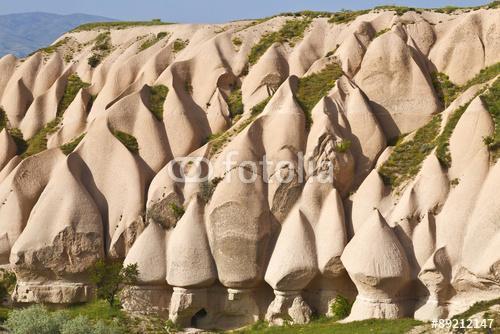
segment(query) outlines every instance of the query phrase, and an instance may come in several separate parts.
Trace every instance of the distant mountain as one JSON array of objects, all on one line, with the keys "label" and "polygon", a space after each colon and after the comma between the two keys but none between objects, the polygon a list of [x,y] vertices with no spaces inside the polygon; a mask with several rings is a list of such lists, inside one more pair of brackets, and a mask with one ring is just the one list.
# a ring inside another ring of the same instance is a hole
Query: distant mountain
[{"label": "distant mountain", "polygon": [[114,19],[98,16],[79,14],[62,15],[38,12],[22,13],[16,14],[0,15],[0,57],[6,54],[13,54],[19,57],[23,57],[40,48],[50,44],[62,34],[82,24],[91,22],[102,21],[114,21]]}]

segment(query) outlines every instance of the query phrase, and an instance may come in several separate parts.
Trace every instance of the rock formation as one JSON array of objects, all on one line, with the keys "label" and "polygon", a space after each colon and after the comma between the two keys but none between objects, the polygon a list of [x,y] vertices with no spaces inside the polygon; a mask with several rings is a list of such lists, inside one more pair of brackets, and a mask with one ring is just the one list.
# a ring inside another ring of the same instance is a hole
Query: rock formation
[{"label": "rock formation", "polygon": [[85,27],[66,33],[51,47],[21,60],[9,55],[0,59],[0,265],[10,265],[19,280],[13,297],[19,302],[64,304],[88,301],[93,294],[88,271],[98,259],[111,259],[139,265],[139,282],[124,291],[122,303],[131,312],[158,313],[183,326],[230,329],[264,319],[273,324],[308,322],[315,313],[331,315],[331,306],[338,294],[354,302],[348,321],[375,318],[413,317],[426,320],[453,316],[477,301],[500,297],[500,202],[496,193],[500,184],[500,68],[500,8],[478,8],[453,12],[378,9],[356,15],[346,22],[327,15],[280,15],[260,21],[238,21],[220,25],[172,24]]}]

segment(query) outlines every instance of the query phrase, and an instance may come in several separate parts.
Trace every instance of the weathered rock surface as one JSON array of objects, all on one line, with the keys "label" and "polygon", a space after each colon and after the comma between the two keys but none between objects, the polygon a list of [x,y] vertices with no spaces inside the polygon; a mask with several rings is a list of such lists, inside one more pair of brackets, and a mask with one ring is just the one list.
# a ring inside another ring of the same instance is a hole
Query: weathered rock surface
[{"label": "weathered rock surface", "polygon": [[[88,301],[94,293],[87,272],[98,259],[112,259],[139,266],[139,282],[123,291],[123,307],[134,312],[159,314],[187,327],[233,329],[264,319],[273,324],[307,323],[315,313],[329,315],[336,296],[341,295],[355,302],[349,320],[408,317],[426,320],[453,316],[478,301],[500,297],[500,202],[497,194],[500,182],[498,106],[498,65],[500,58],[500,8],[484,8],[450,13],[374,10],[339,25],[323,17],[310,18],[302,36],[276,39],[264,51],[253,47],[292,20],[306,20],[306,16],[278,16],[260,21],[240,21],[217,25],[195,24],[154,25],[69,32],[60,38],[61,43],[50,56],[41,51],[21,60],[9,55],[0,59],[0,265],[10,265],[19,279],[13,298],[19,302],[64,304]],[[459,94],[445,104],[435,73],[446,74],[454,85],[468,85],[456,88]],[[98,35],[109,36],[105,54],[95,68],[88,64]],[[144,49],[147,36],[158,36],[159,41]],[[64,45],[67,36],[75,46]]]}]

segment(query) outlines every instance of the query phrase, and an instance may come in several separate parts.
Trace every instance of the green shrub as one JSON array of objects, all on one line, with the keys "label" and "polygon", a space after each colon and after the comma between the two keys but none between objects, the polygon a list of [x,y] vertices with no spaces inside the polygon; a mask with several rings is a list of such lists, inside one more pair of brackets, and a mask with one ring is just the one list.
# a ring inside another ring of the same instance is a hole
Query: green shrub
[{"label": "green shrub", "polygon": [[486,8],[489,9],[495,9],[500,7],[500,1],[492,1],[492,2],[488,4]]},{"label": "green shrub", "polygon": [[18,128],[9,128],[8,131],[10,135],[15,143],[17,148],[17,155],[19,155],[23,154],[26,150],[28,145],[24,139],[21,130]]},{"label": "green shrub", "polygon": [[100,63],[101,61],[101,57],[95,53],[88,58],[88,64],[93,68],[97,67]]},{"label": "green shrub", "polygon": [[463,92],[473,85],[482,84],[487,82],[493,79],[498,75],[500,74],[500,62],[499,62],[495,64],[487,67],[483,69],[472,79],[467,82],[467,83],[460,87],[460,91]]},{"label": "green shrub", "polygon": [[110,31],[101,33],[96,37],[94,41],[94,45],[92,49],[93,53],[91,57],[90,56],[88,60],[88,64],[93,68],[97,67],[102,61],[111,51],[112,48]]},{"label": "green shrub", "polygon": [[239,37],[234,37],[232,40],[233,45],[237,47],[241,46],[243,42],[242,41]]},{"label": "green shrub", "polygon": [[71,140],[71,141],[60,146],[61,151],[66,155],[68,155],[74,151],[74,150],[85,136],[85,133],[84,133],[79,136]]},{"label": "green shrub", "polygon": [[72,32],[88,31],[102,29],[118,29],[118,30],[122,29],[135,27],[142,26],[149,26],[168,25],[173,24],[168,22],[162,22],[155,19],[150,21],[121,21],[105,22],[101,22],[87,23],[79,26],[71,31]]},{"label": "green shrub", "polygon": [[173,215],[176,220],[177,221],[179,221],[181,219],[185,212],[185,209],[181,206],[180,206],[175,203],[170,203],[169,206],[169,208]]},{"label": "green shrub", "polygon": [[384,34],[389,31],[390,31],[390,28],[386,28],[384,29],[383,29],[379,31],[375,34],[374,39]]},{"label": "green shrub", "polygon": [[348,151],[351,147],[352,143],[350,140],[344,139],[343,139],[335,145],[335,151],[342,153],[344,153]]},{"label": "green shrub", "polygon": [[118,130],[114,130],[113,133],[116,138],[131,152],[134,153],[138,153],[139,149],[139,146],[137,140],[134,136],[124,132]]},{"label": "green shrub", "polygon": [[1,301],[12,293],[16,284],[17,279],[15,274],[13,272],[5,270],[6,269],[0,269],[0,303],[2,302]]},{"label": "green shrub", "polygon": [[239,115],[243,114],[244,110],[244,106],[242,100],[242,94],[241,89],[236,89],[231,92],[227,99],[227,102],[229,109],[230,114],[232,118],[237,117],[235,116]]},{"label": "green shrub", "polygon": [[457,98],[460,93],[461,89],[456,85],[452,83],[447,75],[443,73],[437,72],[433,72],[431,75],[432,83],[435,90],[439,99],[444,107],[446,108]]},{"label": "green shrub", "polygon": [[495,162],[500,158],[500,79],[497,79],[481,98],[492,118],[494,123],[494,130],[493,134],[487,141],[487,145],[491,155],[492,161]]},{"label": "green shrub", "polygon": [[163,119],[164,107],[164,103],[169,92],[168,88],[164,85],[157,85],[155,86],[151,86],[150,89],[149,105],[148,106],[149,110],[154,114],[157,119],[161,121]]},{"label": "green shrub", "polygon": [[60,333],[63,334],[92,334],[93,332],[93,327],[88,318],[81,316],[77,316],[77,317],[66,322],[61,326],[61,330]]},{"label": "green shrub", "polygon": [[27,147],[25,151],[22,155],[23,159],[24,158],[37,154],[47,149],[47,137],[55,132],[59,129],[59,125],[62,117],[58,117],[52,121],[48,123],[41,129],[31,138],[27,142]]},{"label": "green shrub", "polygon": [[461,106],[457,109],[450,115],[444,128],[442,132],[436,141],[437,146],[436,151],[436,155],[439,161],[443,167],[449,168],[451,165],[451,155],[449,151],[449,140],[458,122],[470,104],[471,100],[464,105]]},{"label": "green shrub", "polygon": [[90,270],[90,280],[96,287],[96,294],[99,299],[106,300],[110,306],[116,306],[116,297],[123,285],[130,285],[136,283],[139,273],[137,264],[130,264],[124,267],[122,262],[114,262],[102,260],[98,260]]},{"label": "green shrub", "polygon": [[222,180],[222,178],[218,177],[216,177],[212,179],[204,182],[200,185],[200,197],[207,203],[211,200],[213,193],[214,193],[217,186]]},{"label": "green shrub", "polygon": [[435,140],[439,133],[441,121],[441,115],[439,114],[433,117],[431,121],[421,128],[416,131],[413,139],[400,143],[394,147],[393,151],[387,160],[379,169],[379,173],[385,184],[395,188],[399,186],[416,175],[420,169],[423,162],[426,157],[434,148],[436,144]]},{"label": "green shrub", "polygon": [[329,20],[328,22],[334,24],[339,24],[351,22],[359,16],[362,15],[369,13],[370,10],[365,10],[353,11],[347,10],[343,10],[341,11],[333,14]]},{"label": "green shrub", "polygon": [[175,53],[177,53],[181,51],[188,46],[189,42],[189,40],[176,39],[174,42],[173,47],[174,54]]},{"label": "green shrub", "polygon": [[330,310],[332,314],[334,320],[339,321],[337,320],[341,320],[345,318],[349,315],[351,311],[352,305],[346,298],[340,295],[336,295],[334,302],[330,305]]},{"label": "green shrub", "polygon": [[53,53],[60,47],[64,45],[68,42],[70,38],[69,37],[65,37],[65,38],[60,40],[56,43],[47,47],[39,49],[40,50],[35,51],[35,53],[37,52],[41,52],[49,55]]},{"label": "green shrub", "polygon": [[338,63],[332,63],[327,66],[321,71],[299,79],[299,82],[296,94],[297,100],[301,106],[306,116],[306,128],[309,129],[312,124],[312,117],[311,112],[314,107],[335,85],[336,80],[341,77],[343,72]]},{"label": "green shrub", "polygon": [[394,11],[396,12],[396,15],[401,16],[407,12],[413,11],[420,14],[422,12],[420,9],[412,8],[414,7],[396,6],[391,5],[387,6],[377,6],[373,9],[383,10]]},{"label": "green shrub", "polygon": [[270,100],[271,100],[272,96],[270,96],[264,100],[260,102],[256,105],[251,108],[251,116],[255,117],[262,113],[265,108]]},{"label": "green shrub", "polygon": [[6,126],[7,128],[8,123],[8,119],[6,113],[2,107],[0,105],[0,133]]},{"label": "green shrub", "polygon": [[248,57],[249,63],[252,65],[256,64],[260,58],[267,50],[272,44],[277,43],[294,43],[302,38],[306,29],[307,29],[311,22],[311,19],[295,19],[293,20],[288,20],[284,25],[279,31],[263,35],[260,41],[252,48]]},{"label": "green shrub", "polygon": [[147,49],[155,44],[167,36],[169,34],[166,32],[161,32],[154,36],[153,36],[144,41],[139,48],[140,51],[143,51]]},{"label": "green shrub", "polygon": [[59,334],[62,326],[68,319],[60,314],[56,315],[51,314],[45,307],[38,305],[34,305],[25,309],[13,310],[4,325],[9,329],[12,334]]},{"label": "green shrub", "polygon": [[207,138],[210,144],[209,156],[212,156],[220,152],[225,145],[227,143],[235,136],[245,129],[249,124],[253,122],[258,115],[264,110],[271,97],[269,97],[264,100],[252,108],[250,117],[242,121],[235,127],[223,133],[216,133],[211,135]]},{"label": "green shrub", "polygon": [[74,73],[68,77],[67,82],[63,96],[59,102],[57,112],[57,116],[62,116],[64,112],[69,106],[73,101],[76,96],[80,90],[90,87],[90,84],[82,81],[78,75],[78,74]]}]

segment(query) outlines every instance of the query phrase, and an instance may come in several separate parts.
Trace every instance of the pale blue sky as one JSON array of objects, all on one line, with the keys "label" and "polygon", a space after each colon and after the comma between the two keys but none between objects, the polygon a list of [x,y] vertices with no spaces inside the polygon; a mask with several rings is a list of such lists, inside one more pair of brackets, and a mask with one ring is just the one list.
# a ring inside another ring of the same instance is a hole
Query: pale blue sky
[{"label": "pale blue sky", "polygon": [[343,8],[348,9],[358,9],[369,8],[379,5],[390,4],[423,7],[440,7],[448,5],[463,6],[473,6],[483,4],[490,1],[466,0],[427,0],[423,1],[409,0],[363,0],[359,1],[349,0],[244,0],[0,0],[0,14],[40,11],[61,14],[81,13],[105,16],[112,18],[128,20],[149,20],[153,18],[160,18],[165,21],[186,22],[221,22],[238,19],[263,17],[286,11],[297,11],[305,9],[331,11],[337,11]]}]

